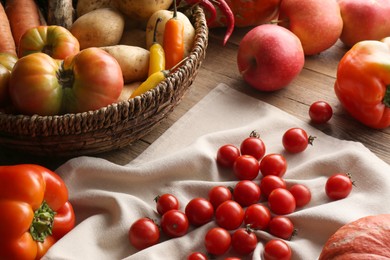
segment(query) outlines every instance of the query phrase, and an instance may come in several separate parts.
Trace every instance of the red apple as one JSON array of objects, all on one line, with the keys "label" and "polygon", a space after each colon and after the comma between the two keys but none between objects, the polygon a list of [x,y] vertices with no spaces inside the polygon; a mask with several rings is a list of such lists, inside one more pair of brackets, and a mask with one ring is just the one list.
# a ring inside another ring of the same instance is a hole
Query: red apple
[{"label": "red apple", "polygon": [[340,39],[343,43],[349,47],[351,47],[356,43],[363,40],[380,40],[390,35],[390,0],[338,0],[344,25]]},{"label": "red apple", "polygon": [[303,67],[305,58],[302,46],[297,36],[285,28],[275,24],[264,24],[251,29],[242,39],[239,45],[237,60],[238,69],[243,78],[248,84],[257,89],[263,91],[274,91],[286,87],[301,71]]},{"label": "red apple", "polygon": [[287,28],[297,35],[301,41],[305,55],[313,55],[324,51],[334,45],[340,37],[342,31],[343,23],[340,12],[339,6],[336,0],[282,0],[280,7],[279,19],[281,25]]}]

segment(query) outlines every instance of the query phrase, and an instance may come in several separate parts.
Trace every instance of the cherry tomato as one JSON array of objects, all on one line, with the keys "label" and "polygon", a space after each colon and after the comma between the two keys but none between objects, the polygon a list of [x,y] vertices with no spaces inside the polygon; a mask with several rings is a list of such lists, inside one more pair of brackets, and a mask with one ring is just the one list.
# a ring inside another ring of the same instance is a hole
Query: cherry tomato
[{"label": "cherry tomato", "polygon": [[235,161],[233,165],[233,170],[236,177],[240,180],[251,180],[255,179],[258,175],[259,171],[259,161],[254,157],[250,155],[240,155]]},{"label": "cherry tomato", "polygon": [[290,240],[294,232],[294,226],[292,222],[288,217],[284,216],[274,216],[269,223],[269,233],[273,235],[286,240]]},{"label": "cherry tomato", "polygon": [[168,211],[172,209],[179,209],[179,205],[180,205],[178,200],[174,195],[170,194],[167,193],[160,196],[157,196],[155,199],[156,204],[156,208],[158,212],[161,216]]},{"label": "cherry tomato", "polygon": [[136,249],[141,250],[150,246],[154,245],[158,243],[160,238],[160,232],[159,228],[156,223],[152,220],[148,218],[140,218],[132,224],[129,230],[128,235],[130,243],[136,248]]},{"label": "cherry tomato", "polygon": [[287,169],[287,161],[283,155],[275,153],[271,153],[273,154],[268,154],[265,156],[263,158],[260,162],[260,166],[259,166],[261,174],[264,176],[270,175],[274,175],[279,177],[283,177]]},{"label": "cherry tomato", "polygon": [[217,156],[217,162],[220,166],[228,168],[232,168],[235,161],[240,155],[240,150],[235,146],[231,144],[227,144],[222,146],[218,149]]},{"label": "cherry tomato", "polygon": [[242,224],[244,217],[244,211],[240,204],[235,201],[231,200],[229,200],[224,202],[216,209],[215,216],[216,223],[221,227],[228,230],[232,230],[236,229]]},{"label": "cherry tomato", "polygon": [[329,177],[326,183],[325,188],[326,193],[329,198],[333,200],[337,200],[345,198],[349,195],[352,189],[353,182],[350,174],[340,173],[336,173]]},{"label": "cherry tomato", "polygon": [[212,188],[211,188],[208,194],[209,200],[212,205],[213,205],[214,209],[215,209],[223,202],[227,200],[231,200],[232,198],[232,194],[231,190],[227,187],[223,186],[216,186]]},{"label": "cherry tomato", "polygon": [[170,210],[164,214],[161,218],[161,222],[160,223],[162,231],[167,235],[171,237],[179,237],[184,235],[187,233],[189,226],[189,222],[187,217],[186,214],[181,211],[177,210]]},{"label": "cherry tomato", "polygon": [[269,241],[265,244],[264,251],[264,260],[290,260],[292,255],[292,252],[290,247],[287,243],[282,240],[278,239],[274,239]]},{"label": "cherry tomato", "polygon": [[311,193],[309,189],[309,188],[302,184],[295,184],[289,188],[289,190],[294,197],[296,202],[296,207],[302,207],[306,205],[310,202],[311,198]]},{"label": "cherry tomato", "polygon": [[314,137],[310,136],[309,137],[307,133],[304,129],[300,128],[292,128],[287,130],[284,134],[282,138],[282,143],[286,151],[290,152],[291,153],[298,153],[302,152],[306,149],[309,144],[312,145],[313,143]]},{"label": "cherry tomato", "polygon": [[296,207],[296,204],[294,196],[286,189],[282,188],[278,188],[273,190],[270,194],[268,198],[268,204],[272,212],[279,215],[283,215],[293,213]]},{"label": "cherry tomato", "polygon": [[323,124],[327,122],[332,118],[333,112],[332,108],[327,102],[323,101],[317,101],[313,103],[312,103],[309,109],[309,115],[311,119],[312,122],[318,124]]},{"label": "cherry tomato", "polygon": [[234,188],[233,193],[233,197],[235,201],[239,203],[242,207],[246,207],[253,204],[257,203],[259,200],[261,195],[261,191],[259,186],[255,183],[253,181],[247,180],[242,180],[237,183]]},{"label": "cherry tomato", "polygon": [[198,252],[194,252],[190,254],[187,258],[187,260],[208,260],[208,258],[204,253]]},{"label": "cherry tomato", "polygon": [[200,226],[212,220],[214,213],[214,209],[212,204],[207,200],[203,198],[195,198],[191,200],[190,200],[186,206],[185,209],[185,213],[189,221],[189,223],[195,226]]},{"label": "cherry tomato", "polygon": [[215,255],[222,255],[227,252],[231,245],[231,236],[229,232],[225,229],[220,227],[214,227],[207,232],[205,238],[205,245],[206,249],[210,254]]},{"label": "cherry tomato", "polygon": [[261,204],[253,204],[246,208],[244,216],[244,222],[246,226],[248,225],[253,229],[261,230],[265,230],[268,226],[271,219],[271,214],[269,209],[265,206]]},{"label": "cherry tomato", "polygon": [[266,148],[264,143],[257,132],[253,130],[249,137],[243,140],[240,146],[240,150],[242,155],[250,155],[254,157],[258,160],[260,160],[264,155],[266,151]]},{"label": "cherry tomato", "polygon": [[274,189],[279,188],[286,188],[286,183],[284,179],[275,175],[267,175],[263,177],[260,182],[260,186],[261,192],[265,198],[268,198],[269,195]]},{"label": "cherry tomato", "polygon": [[233,234],[231,238],[231,244],[234,251],[241,255],[248,255],[254,251],[257,245],[258,241],[256,236],[254,232],[249,228],[238,228]]}]

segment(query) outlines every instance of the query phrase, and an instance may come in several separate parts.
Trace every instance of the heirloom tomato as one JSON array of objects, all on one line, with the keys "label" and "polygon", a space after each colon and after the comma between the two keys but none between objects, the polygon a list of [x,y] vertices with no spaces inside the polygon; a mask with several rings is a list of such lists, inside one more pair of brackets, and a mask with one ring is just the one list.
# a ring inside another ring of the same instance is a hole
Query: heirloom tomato
[{"label": "heirloom tomato", "polygon": [[338,64],[337,77],[334,87],[335,92],[340,102],[350,115],[365,125],[372,128],[379,129],[387,128],[390,124],[390,68],[389,64],[390,56],[390,36],[380,41],[369,40],[359,42],[352,47],[343,57]]},{"label": "heirloom tomato", "polygon": [[17,60],[17,58],[15,55],[7,53],[0,53],[0,105],[1,107],[5,105],[6,105],[9,100],[9,94],[8,87],[9,81],[11,74],[12,69]]},{"label": "heirloom tomato", "polygon": [[68,191],[66,186],[62,179],[55,173],[39,165],[27,164],[7,166],[0,166],[0,259],[40,259],[54,243],[71,230],[75,224],[75,217],[73,209],[68,200]]},{"label": "heirloom tomato", "polygon": [[77,113],[95,110],[113,103],[117,101],[123,87],[123,77],[121,69],[117,61],[108,53],[98,48],[87,48],[74,55],[68,56],[65,60],[61,61],[55,59],[44,53],[33,53],[19,59],[16,63],[12,72],[9,85],[11,98],[14,106],[21,113],[29,115],[37,114],[42,116],[70,113]]},{"label": "heirloom tomato", "polygon": [[42,52],[47,54],[53,58],[58,59],[64,59],[68,56],[77,54],[80,50],[80,45],[78,40],[64,27],[55,25],[49,26],[42,26],[34,27],[26,31],[22,36],[19,44],[18,51],[18,56],[22,57],[32,53]]}]

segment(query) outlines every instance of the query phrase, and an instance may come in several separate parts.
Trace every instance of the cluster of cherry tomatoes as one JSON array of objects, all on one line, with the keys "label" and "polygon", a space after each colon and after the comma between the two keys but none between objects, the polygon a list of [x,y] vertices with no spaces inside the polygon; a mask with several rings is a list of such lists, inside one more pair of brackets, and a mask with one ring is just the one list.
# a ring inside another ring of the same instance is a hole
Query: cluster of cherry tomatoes
[{"label": "cluster of cherry tomatoes", "polygon": [[[210,189],[207,198],[198,197],[190,200],[185,207],[184,211],[180,209],[180,204],[177,198],[171,194],[164,194],[156,198],[156,210],[161,216],[159,225],[154,219],[142,218],[133,223],[129,231],[129,240],[134,247],[140,250],[158,243],[160,239],[160,230],[170,238],[183,236],[188,232],[190,225],[198,227],[214,220],[217,225],[206,232],[204,240],[204,245],[208,255],[215,256],[223,255],[231,248],[236,254],[244,256],[253,253],[259,241],[254,231],[261,230],[271,233],[276,238],[267,242],[264,247],[263,258],[267,260],[274,259],[282,260],[291,258],[291,249],[285,241],[290,239],[294,234],[295,230],[293,222],[286,215],[308,204],[311,199],[311,192],[304,184],[295,184],[288,187],[283,177],[287,170],[287,160],[282,154],[274,153],[266,154],[266,145],[254,130],[250,135],[241,142],[240,147],[230,144],[223,145],[218,150],[216,157],[217,164],[221,167],[231,169],[234,176],[238,180],[234,187],[216,186]],[[304,151],[314,138],[307,135],[306,131],[300,128],[293,128],[286,131],[282,138],[283,147],[292,154]],[[329,177],[325,187],[326,194],[332,199],[340,199],[347,196],[353,187],[350,175],[339,173]],[[201,252],[194,252],[187,256],[189,260],[202,259],[208,259],[207,255]]]}]

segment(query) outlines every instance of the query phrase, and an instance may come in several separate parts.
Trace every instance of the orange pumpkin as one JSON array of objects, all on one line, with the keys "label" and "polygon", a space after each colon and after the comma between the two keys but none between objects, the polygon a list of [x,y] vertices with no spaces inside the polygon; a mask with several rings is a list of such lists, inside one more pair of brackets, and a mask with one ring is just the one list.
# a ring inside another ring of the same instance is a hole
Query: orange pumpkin
[{"label": "orange pumpkin", "polygon": [[[281,0],[226,0],[234,15],[235,19],[235,26],[238,27],[254,26],[270,22],[272,20],[277,18],[279,10],[279,7]],[[217,7],[217,16],[216,21],[209,25],[211,27],[226,27],[226,17]]]},{"label": "orange pumpkin", "polygon": [[390,259],[390,214],[382,214],[378,215],[366,216],[343,226],[332,235],[325,244],[320,255],[319,260],[371,260],[369,259],[381,260]]}]

